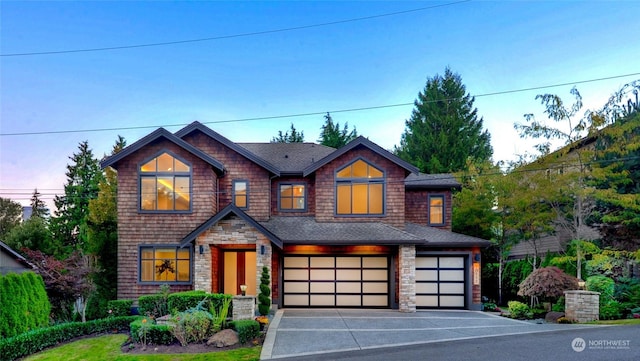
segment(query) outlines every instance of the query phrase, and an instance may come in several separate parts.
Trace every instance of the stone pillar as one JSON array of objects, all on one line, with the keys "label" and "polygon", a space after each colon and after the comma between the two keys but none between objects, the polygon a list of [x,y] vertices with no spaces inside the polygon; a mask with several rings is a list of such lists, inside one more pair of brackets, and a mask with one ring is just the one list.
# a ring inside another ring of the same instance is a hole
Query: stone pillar
[{"label": "stone pillar", "polygon": [[254,319],[255,315],[255,296],[233,296],[232,305],[233,310],[232,313],[232,319],[234,320]]},{"label": "stone pillar", "polygon": [[573,290],[569,291],[565,291],[565,317],[571,321],[580,323],[593,321],[595,320],[599,320],[599,299],[600,293],[596,292],[580,290]]},{"label": "stone pillar", "polygon": [[399,248],[399,295],[399,312],[416,312],[416,295],[415,272],[415,261],[416,251],[414,245],[401,245]]}]

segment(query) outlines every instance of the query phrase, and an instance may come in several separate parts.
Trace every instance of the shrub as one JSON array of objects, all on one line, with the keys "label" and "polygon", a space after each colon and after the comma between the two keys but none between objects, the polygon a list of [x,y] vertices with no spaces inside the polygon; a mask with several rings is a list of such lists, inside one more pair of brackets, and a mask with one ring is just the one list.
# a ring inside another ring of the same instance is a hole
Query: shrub
[{"label": "shrub", "polygon": [[132,300],[112,300],[107,302],[109,317],[123,316],[127,316],[131,314],[131,309],[133,302]]},{"label": "shrub", "polygon": [[600,275],[588,277],[585,283],[587,290],[600,293],[600,306],[605,305],[610,302],[615,301],[613,298],[615,286],[615,283],[613,279]]},{"label": "shrub", "polygon": [[260,315],[268,315],[271,305],[271,300],[270,296],[271,292],[269,271],[267,267],[263,266],[261,277],[260,292],[258,296],[259,303],[258,308]]},{"label": "shrub", "polygon": [[557,319],[557,323],[562,324],[570,324],[573,322],[565,317],[561,317]]},{"label": "shrub", "polygon": [[510,316],[511,318],[522,319],[522,318],[526,318],[530,312],[530,311],[529,307],[525,304],[521,302],[517,301],[510,301],[509,300],[508,305]]},{"label": "shrub", "polygon": [[211,335],[212,316],[208,311],[190,309],[184,312],[181,312],[171,318],[172,325],[169,327],[174,337],[184,346],[190,343],[203,341]]},{"label": "shrub", "polygon": [[210,309],[213,307],[218,313],[223,305],[224,299],[231,299],[232,295],[207,293],[203,291],[186,291],[184,292],[179,292],[170,294],[167,299],[168,307],[170,312],[182,312],[192,308],[196,308],[201,301],[205,300],[205,303],[201,306],[205,309]]},{"label": "shrub", "polygon": [[238,332],[239,342],[244,343],[255,338],[259,336],[260,330],[260,326],[258,322],[254,320],[239,320],[231,322],[231,326],[234,330]]},{"label": "shrub", "polygon": [[499,309],[495,303],[493,302],[484,302],[483,305],[483,310],[486,311],[491,312],[499,310]]},{"label": "shrub", "polygon": [[169,314],[169,310],[167,301],[169,294],[169,286],[165,284],[160,286],[160,290],[156,293],[151,295],[146,295],[138,297],[138,310],[140,314],[155,318],[157,318]]},{"label": "shrub", "polygon": [[632,303],[638,306],[640,306],[640,284],[637,284],[630,287],[629,288],[629,289],[625,294],[630,303]]},{"label": "shrub", "polygon": [[83,323],[79,322],[65,323],[29,331],[13,337],[0,339],[0,359],[5,360],[12,360],[27,356],[51,346],[67,341],[76,337],[98,333],[128,330],[130,324],[135,318],[131,316],[125,317],[117,317],[106,319],[94,320]]},{"label": "shrub", "polygon": [[[160,325],[156,324],[149,318],[140,318],[130,323],[130,335],[133,341],[137,343],[164,345],[171,344],[175,339],[168,325]],[[147,323],[142,321],[146,319]]]},{"label": "shrub", "polygon": [[[631,296],[631,288],[637,285],[640,285],[640,278],[621,277],[616,280],[614,292],[614,298],[620,302],[625,302],[632,301],[628,298]],[[638,289],[640,291],[640,286]],[[640,293],[639,291],[639,297]]]},{"label": "shrub", "polygon": [[51,307],[46,292],[44,283],[41,277],[32,272],[26,272],[21,274],[11,273],[5,276],[0,276],[0,338],[5,337],[11,337],[22,333],[31,330],[49,325],[49,318]]},{"label": "shrub", "polygon": [[600,306],[599,318],[602,320],[611,320],[618,319],[622,318],[622,315],[624,310],[624,306],[617,301],[613,300],[605,304]]},{"label": "shrub", "polygon": [[524,296],[535,296],[551,298],[559,297],[563,295],[565,290],[577,289],[578,281],[575,277],[568,275],[558,268],[553,266],[541,268],[534,271],[520,284],[518,294]]},{"label": "shrub", "polygon": [[523,259],[525,260],[508,261],[505,265],[502,277],[503,277],[503,299],[512,299],[516,297],[519,285],[532,271],[532,265],[530,259]]},{"label": "shrub", "polygon": [[558,299],[552,306],[552,311],[557,312],[564,312],[565,310],[565,300],[564,296],[562,296],[558,298]]}]

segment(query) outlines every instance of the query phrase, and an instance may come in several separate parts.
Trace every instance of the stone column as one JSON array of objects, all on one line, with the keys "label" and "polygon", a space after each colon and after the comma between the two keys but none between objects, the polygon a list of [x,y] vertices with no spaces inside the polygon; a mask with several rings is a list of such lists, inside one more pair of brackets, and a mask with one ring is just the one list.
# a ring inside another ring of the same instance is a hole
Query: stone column
[{"label": "stone column", "polygon": [[253,319],[255,316],[255,296],[233,296],[232,303],[232,309],[233,307],[232,316],[233,321],[238,320]]},{"label": "stone column", "polygon": [[399,312],[416,312],[416,295],[415,272],[415,261],[416,251],[414,245],[401,245],[399,248],[399,286]]},{"label": "stone column", "polygon": [[570,291],[565,291],[565,317],[573,322],[580,322],[580,323],[593,321],[595,320],[599,320],[599,299],[600,293],[596,292],[580,290],[572,290]]}]

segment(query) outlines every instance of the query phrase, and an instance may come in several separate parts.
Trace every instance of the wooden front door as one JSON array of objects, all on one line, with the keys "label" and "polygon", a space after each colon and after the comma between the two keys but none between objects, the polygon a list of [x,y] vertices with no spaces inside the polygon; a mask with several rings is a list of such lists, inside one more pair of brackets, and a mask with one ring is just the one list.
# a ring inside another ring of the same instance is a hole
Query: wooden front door
[{"label": "wooden front door", "polygon": [[224,294],[241,295],[240,285],[247,285],[246,295],[256,295],[257,288],[256,251],[232,250],[225,250],[223,253],[222,272],[223,290]]}]

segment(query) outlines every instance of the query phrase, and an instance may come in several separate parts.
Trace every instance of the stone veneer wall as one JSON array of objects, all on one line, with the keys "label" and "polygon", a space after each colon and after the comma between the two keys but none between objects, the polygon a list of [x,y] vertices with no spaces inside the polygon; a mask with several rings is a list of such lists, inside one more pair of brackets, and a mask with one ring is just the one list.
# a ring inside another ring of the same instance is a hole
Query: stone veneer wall
[{"label": "stone veneer wall", "polygon": [[411,245],[401,245],[399,248],[399,268],[400,272],[399,279],[399,312],[416,312],[416,297],[415,266],[415,259],[416,253],[415,246]]},{"label": "stone veneer wall", "polygon": [[256,297],[252,296],[234,296],[232,300],[232,320],[242,320],[253,319],[255,315],[255,311]]},{"label": "stone veneer wall", "polygon": [[565,291],[565,317],[574,322],[588,322],[596,320],[599,320],[599,299],[600,293],[596,292],[580,290],[572,290],[570,291]]}]

